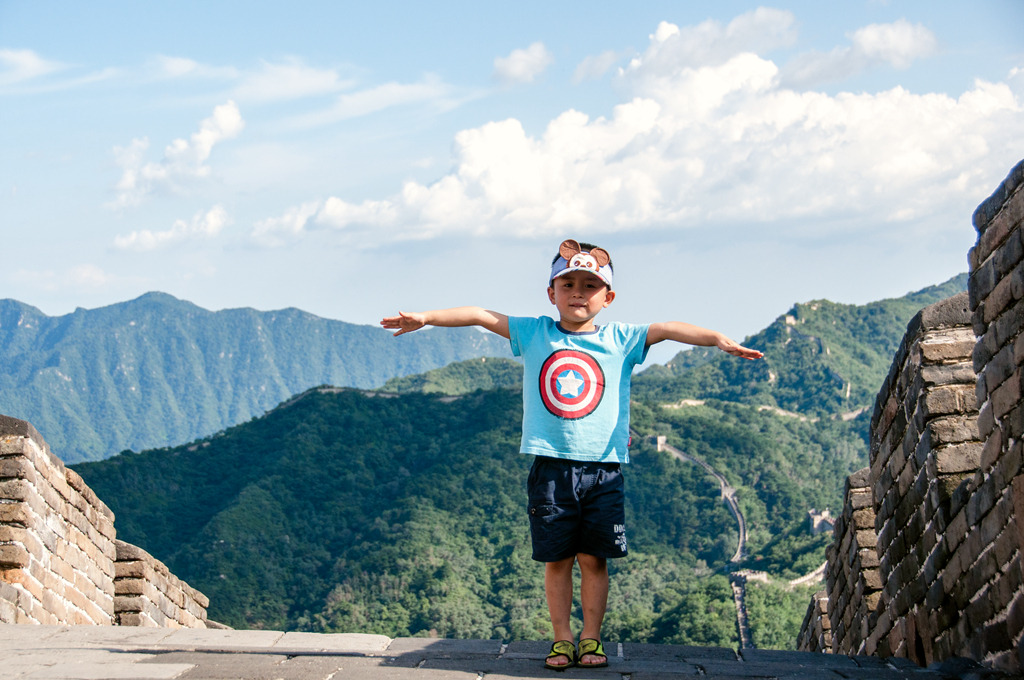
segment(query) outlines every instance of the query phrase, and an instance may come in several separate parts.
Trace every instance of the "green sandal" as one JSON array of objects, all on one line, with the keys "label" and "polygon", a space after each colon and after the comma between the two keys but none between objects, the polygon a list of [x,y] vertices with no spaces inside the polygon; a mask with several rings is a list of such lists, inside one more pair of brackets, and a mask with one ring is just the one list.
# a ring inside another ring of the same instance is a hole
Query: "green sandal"
[{"label": "green sandal", "polygon": [[[546,658],[544,666],[548,669],[558,671],[563,671],[576,665],[577,664],[576,649],[572,642],[567,640],[563,640],[552,643],[551,651]],[[548,660],[560,656],[565,656],[569,662],[560,665],[556,664],[551,664]]]},{"label": "green sandal", "polygon": [[[583,668],[600,668],[608,666],[608,658],[600,641],[593,639],[581,639],[579,642],[576,665]],[[586,655],[592,655],[604,657],[604,661],[596,663],[583,663],[582,658]]]}]

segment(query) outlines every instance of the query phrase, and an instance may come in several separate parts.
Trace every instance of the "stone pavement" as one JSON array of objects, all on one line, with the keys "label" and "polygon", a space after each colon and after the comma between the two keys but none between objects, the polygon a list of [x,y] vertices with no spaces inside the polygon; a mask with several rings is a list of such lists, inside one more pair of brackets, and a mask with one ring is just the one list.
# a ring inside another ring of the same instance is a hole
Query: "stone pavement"
[{"label": "stone pavement", "polygon": [[380,635],[291,633],[256,631],[139,628],[133,627],[0,625],[0,679],[162,679],[343,680],[492,680],[511,678],[561,678],[565,680],[678,680],[688,677],[753,680],[770,678],[802,680],[939,680],[950,677],[987,677],[983,675],[947,674],[921,669],[905,660],[746,649],[739,655],[731,649],[624,643],[605,645],[611,655],[609,668],[588,670],[576,668],[560,673],[544,670],[541,662],[549,646],[546,642],[523,641],[506,644],[499,640],[454,640],[418,638],[391,639]]}]

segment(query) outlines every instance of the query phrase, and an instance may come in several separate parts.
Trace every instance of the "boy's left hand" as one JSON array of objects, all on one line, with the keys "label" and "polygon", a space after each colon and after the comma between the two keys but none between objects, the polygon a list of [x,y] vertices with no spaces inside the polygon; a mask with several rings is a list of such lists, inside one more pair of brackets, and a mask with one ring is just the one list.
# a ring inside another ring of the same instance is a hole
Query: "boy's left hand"
[{"label": "boy's left hand", "polygon": [[389,330],[398,329],[393,335],[396,336],[415,331],[425,326],[428,322],[425,314],[419,313],[408,313],[400,311],[398,316],[385,318],[380,322],[382,327]]},{"label": "boy's left hand", "polygon": [[717,343],[718,348],[734,356],[751,360],[756,359],[763,358],[763,353],[757,350],[744,347],[727,337],[722,336]]}]

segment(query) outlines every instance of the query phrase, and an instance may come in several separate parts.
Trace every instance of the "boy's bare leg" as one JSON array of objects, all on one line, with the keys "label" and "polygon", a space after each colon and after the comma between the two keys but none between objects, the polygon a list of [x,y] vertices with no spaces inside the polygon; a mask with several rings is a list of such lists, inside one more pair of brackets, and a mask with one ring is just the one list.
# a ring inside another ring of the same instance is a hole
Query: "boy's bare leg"
[{"label": "boy's bare leg", "polygon": [[[577,557],[573,556],[556,562],[549,562],[545,564],[545,590],[549,613],[553,628],[555,641],[564,640],[575,641],[570,625],[573,589],[572,578],[572,568]],[[555,657],[547,661],[552,665],[564,665],[570,661],[564,657]]]},{"label": "boy's bare leg", "polygon": [[[606,609],[609,586],[607,559],[586,554],[580,552],[577,556],[581,571],[581,596],[584,618],[584,624],[580,639],[592,639],[601,640],[601,630]],[[587,654],[579,660],[584,666],[588,663],[599,663],[604,660],[597,655]]]}]

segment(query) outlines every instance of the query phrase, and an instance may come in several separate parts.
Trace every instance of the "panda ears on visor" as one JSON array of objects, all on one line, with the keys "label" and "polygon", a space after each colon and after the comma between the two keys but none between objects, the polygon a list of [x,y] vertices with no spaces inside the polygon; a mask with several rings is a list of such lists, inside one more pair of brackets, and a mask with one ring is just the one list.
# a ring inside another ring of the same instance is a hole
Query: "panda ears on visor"
[{"label": "panda ears on visor", "polygon": [[[567,262],[571,262],[573,257],[583,252],[579,243],[572,239],[567,239],[560,244],[559,253]],[[609,253],[601,248],[594,248],[589,251],[589,255],[594,258],[600,268],[608,265],[611,259]]]}]

